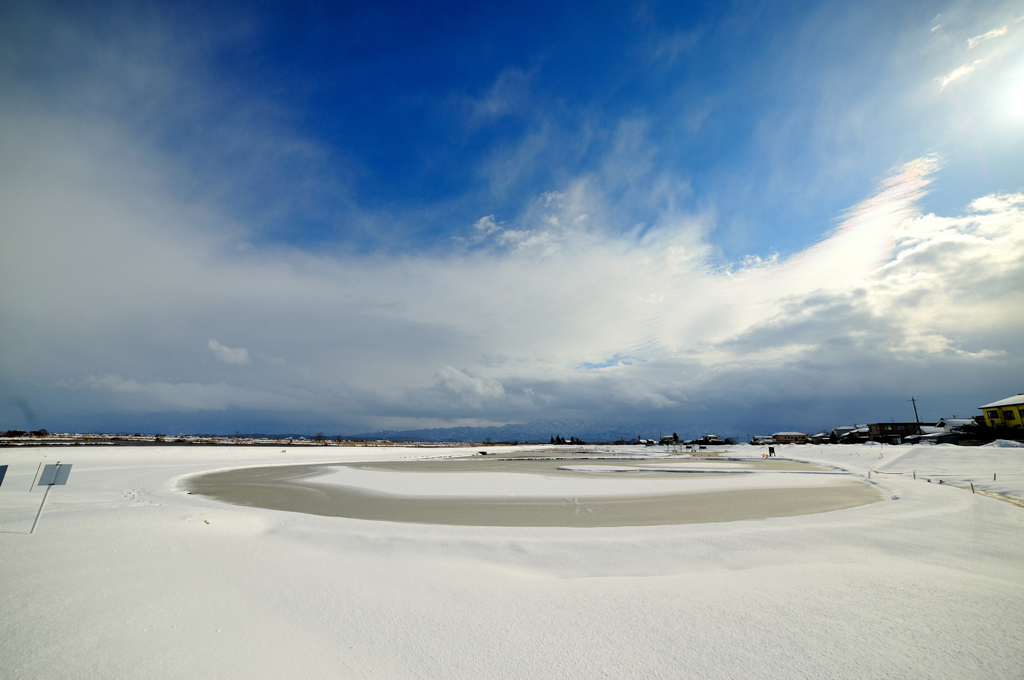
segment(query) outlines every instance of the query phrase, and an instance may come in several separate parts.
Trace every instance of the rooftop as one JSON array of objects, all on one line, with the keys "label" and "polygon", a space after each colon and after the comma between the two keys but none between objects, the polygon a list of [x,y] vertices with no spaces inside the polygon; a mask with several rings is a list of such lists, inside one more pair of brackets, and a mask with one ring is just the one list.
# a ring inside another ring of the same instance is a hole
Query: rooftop
[{"label": "rooftop", "polygon": [[1024,404],[1024,394],[1019,394],[978,407],[982,409],[993,407],[997,407],[1015,405],[1020,405]]}]

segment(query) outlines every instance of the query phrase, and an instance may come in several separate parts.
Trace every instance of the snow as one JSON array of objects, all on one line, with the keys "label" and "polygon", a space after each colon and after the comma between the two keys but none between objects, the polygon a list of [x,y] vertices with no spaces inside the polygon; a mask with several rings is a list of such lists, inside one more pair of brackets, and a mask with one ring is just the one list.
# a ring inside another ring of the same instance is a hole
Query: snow
[{"label": "snow", "polygon": [[1000,400],[982,406],[978,409],[982,409],[998,407],[1014,405],[1020,405],[1024,404],[1024,395],[1020,394]]},{"label": "snow", "polygon": [[314,478],[315,484],[337,484],[386,493],[425,496],[480,497],[492,496],[517,497],[613,496],[643,494],[698,493],[714,490],[732,490],[762,488],[788,488],[828,485],[836,473],[808,473],[738,470],[735,463],[724,461],[715,463],[696,462],[692,471],[664,464],[653,468],[610,464],[600,465],[560,465],[563,470],[593,473],[616,472],[686,472],[717,473],[714,479],[696,479],[697,475],[679,474],[670,479],[653,479],[624,475],[602,475],[592,478],[499,472],[476,474],[461,472],[415,472],[373,471],[343,466],[334,467],[331,474]]},{"label": "snow", "polygon": [[[830,513],[727,523],[623,528],[513,528],[416,525],[323,517],[228,505],[182,492],[178,482],[198,472],[247,466],[397,459],[457,453],[400,448],[140,447],[0,449],[0,464],[11,465],[0,492],[1,676],[62,678],[423,677],[662,677],[1019,678],[1024,618],[1024,508],[964,488],[1024,498],[1024,453],[1004,447],[775,446],[779,456],[836,468],[878,486],[891,500]],[[27,491],[39,461],[74,463],[67,486],[53,488],[36,534],[26,535],[43,493]],[[764,478],[772,475],[694,475],[679,475],[681,485]],[[731,447],[727,455],[760,459],[767,447]],[[601,484],[635,484],[628,475],[599,475]],[[668,455],[650,448],[651,465],[670,465]],[[828,475],[789,475],[786,479],[828,480]],[[410,477],[380,483],[409,489]],[[495,493],[514,480],[497,479]]]},{"label": "snow", "polygon": [[1024,442],[1009,440],[997,439],[992,442],[982,445],[985,447],[1020,448],[1024,448]]},{"label": "snow", "polygon": [[880,444],[869,449],[866,445],[793,447],[785,450],[785,454],[793,458],[813,463],[835,465],[856,472],[874,471],[876,479],[890,480],[895,476],[910,477],[912,481],[959,486],[968,489],[972,483],[977,491],[986,491],[1024,500],[1024,454],[1015,450],[1004,450],[1000,447],[964,447],[948,444],[929,446],[892,446]]}]

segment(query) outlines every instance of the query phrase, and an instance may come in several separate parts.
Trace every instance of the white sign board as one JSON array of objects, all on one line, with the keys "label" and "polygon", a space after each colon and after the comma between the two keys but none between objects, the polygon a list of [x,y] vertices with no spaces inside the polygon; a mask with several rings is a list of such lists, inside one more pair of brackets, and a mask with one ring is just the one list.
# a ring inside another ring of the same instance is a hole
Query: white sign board
[{"label": "white sign board", "polygon": [[62,485],[66,485],[72,465],[70,464],[50,464],[45,466],[39,478],[38,486]]}]

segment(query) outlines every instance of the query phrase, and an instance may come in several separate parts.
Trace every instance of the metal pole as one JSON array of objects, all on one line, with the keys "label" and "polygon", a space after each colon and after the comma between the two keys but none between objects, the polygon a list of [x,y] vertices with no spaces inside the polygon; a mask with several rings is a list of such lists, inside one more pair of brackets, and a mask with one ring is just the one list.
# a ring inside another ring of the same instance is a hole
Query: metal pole
[{"label": "metal pole", "polygon": [[29,492],[32,492],[40,473],[43,464],[44,463],[40,462],[34,477],[30,486]]},{"label": "metal pole", "polygon": [[36,517],[30,530],[29,534],[33,534],[39,520],[47,499],[49,491],[53,486],[52,484],[47,486],[43,499]]}]

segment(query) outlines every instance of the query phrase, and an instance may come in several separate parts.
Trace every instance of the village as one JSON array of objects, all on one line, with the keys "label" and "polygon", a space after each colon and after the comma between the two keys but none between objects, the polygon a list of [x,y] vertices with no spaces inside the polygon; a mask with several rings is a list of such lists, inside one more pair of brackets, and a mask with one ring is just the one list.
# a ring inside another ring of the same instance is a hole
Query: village
[{"label": "village", "polygon": [[[764,435],[749,435],[747,443],[752,445],[821,444],[859,444],[872,443],[894,445],[925,445],[948,444],[964,446],[978,446],[997,440],[1024,441],[1024,393],[979,406],[981,413],[972,417],[943,417],[933,424],[922,423],[919,418],[914,421],[897,421],[842,425],[812,434],[796,431],[782,431]],[[696,439],[681,439],[675,433],[655,439],[637,438],[633,443],[649,446],[680,446],[692,449],[699,447],[735,445],[739,443],[734,437],[723,438],[710,433]],[[553,437],[551,444],[584,443],[574,437],[568,441],[560,437]]]},{"label": "village", "polygon": [[813,434],[798,432],[778,432],[771,435],[759,435],[751,438],[751,444],[862,444],[870,442],[895,445],[914,444],[952,444],[964,446],[978,446],[998,439],[1009,440],[1024,440],[1024,394],[1017,395],[980,406],[981,414],[971,417],[953,417],[943,418],[933,424],[925,424],[918,419],[913,422],[880,422],[840,426]]}]

